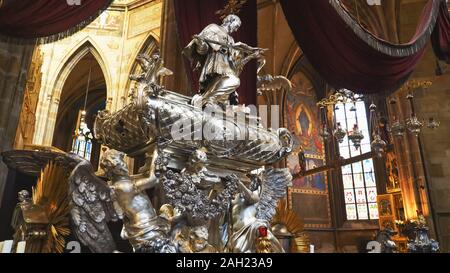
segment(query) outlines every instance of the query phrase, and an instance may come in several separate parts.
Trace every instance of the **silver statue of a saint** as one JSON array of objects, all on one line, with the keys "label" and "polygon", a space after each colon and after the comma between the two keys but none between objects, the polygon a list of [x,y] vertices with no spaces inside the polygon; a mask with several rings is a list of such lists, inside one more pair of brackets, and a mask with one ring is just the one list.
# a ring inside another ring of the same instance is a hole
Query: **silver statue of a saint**
[{"label": "silver statue of a saint", "polygon": [[222,25],[212,24],[208,25],[200,34],[196,35],[187,47],[183,50],[183,54],[190,60],[195,69],[201,69],[201,73],[199,81],[200,95],[194,96],[192,104],[197,105],[198,101],[202,101],[201,105],[212,104],[228,104],[231,97],[237,105],[237,95],[236,91],[240,85],[239,75],[244,65],[252,59],[259,57],[264,50],[263,49],[251,47],[244,43],[240,42],[235,43],[231,34],[237,31],[241,25],[241,19],[237,16],[232,14],[225,17]]}]

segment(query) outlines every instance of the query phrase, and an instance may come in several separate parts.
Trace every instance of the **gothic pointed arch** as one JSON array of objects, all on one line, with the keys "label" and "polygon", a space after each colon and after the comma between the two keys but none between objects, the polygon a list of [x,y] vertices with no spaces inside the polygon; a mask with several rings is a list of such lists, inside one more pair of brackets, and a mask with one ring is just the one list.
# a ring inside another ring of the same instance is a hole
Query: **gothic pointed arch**
[{"label": "gothic pointed arch", "polygon": [[68,77],[86,56],[90,56],[98,65],[98,71],[102,76],[104,84],[105,96],[109,97],[111,82],[110,73],[104,57],[97,48],[98,48],[93,41],[87,38],[78,43],[66,56],[55,74],[48,83],[50,87],[49,92],[40,95],[40,100],[37,111],[38,122],[34,136],[33,144],[45,145],[49,146],[53,144],[53,137],[57,123],[58,113],[65,110],[60,109],[65,107],[60,107],[64,87],[65,88]]},{"label": "gothic pointed arch", "polygon": [[[148,35],[143,41],[139,47],[140,49],[136,53],[131,60],[131,65],[129,70],[128,75],[133,75],[141,73],[141,68],[138,64],[136,60],[137,56],[141,54],[149,55],[150,56],[158,52],[159,54],[160,49],[158,39],[151,33],[148,34]],[[132,80],[128,79],[126,87],[126,93],[129,97],[131,90],[132,86],[133,88]]]}]

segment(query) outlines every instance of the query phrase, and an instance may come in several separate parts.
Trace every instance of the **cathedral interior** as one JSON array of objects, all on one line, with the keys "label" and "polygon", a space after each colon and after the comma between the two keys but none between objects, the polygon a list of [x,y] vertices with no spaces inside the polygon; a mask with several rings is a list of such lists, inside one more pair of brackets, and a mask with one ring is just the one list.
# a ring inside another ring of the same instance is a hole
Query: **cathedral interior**
[{"label": "cathedral interior", "polygon": [[[450,252],[450,3],[445,0],[340,0],[320,1],[298,0],[39,0],[0,0],[0,243],[0,252],[113,252],[206,252],[367,253]],[[193,121],[192,127],[213,127],[216,137],[236,132],[246,135],[241,139],[208,139],[204,130],[199,139],[176,138],[174,128],[179,120]],[[212,105],[218,105],[220,111],[243,117],[221,124],[216,116],[205,116]]]}]

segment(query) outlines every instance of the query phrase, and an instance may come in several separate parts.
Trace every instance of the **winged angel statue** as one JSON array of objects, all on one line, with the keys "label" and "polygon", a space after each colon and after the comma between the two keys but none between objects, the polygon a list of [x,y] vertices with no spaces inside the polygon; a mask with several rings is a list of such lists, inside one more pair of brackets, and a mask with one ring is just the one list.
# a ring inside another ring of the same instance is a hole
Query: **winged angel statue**
[{"label": "winged angel statue", "polygon": [[257,175],[251,175],[252,181],[249,187],[239,181],[240,194],[238,194],[233,202],[233,234],[228,242],[228,251],[238,253],[271,252],[281,253],[284,252],[283,248],[277,238],[270,232],[270,222],[273,218],[276,212],[276,208],[279,200],[285,196],[286,192],[286,187],[291,186],[292,177],[288,169],[276,169],[270,168]]},{"label": "winged angel statue", "polygon": [[[68,155],[76,164],[69,178],[69,193],[72,205],[71,216],[74,232],[82,243],[89,247],[94,252],[112,252],[117,250],[111,233],[108,227],[108,222],[122,219],[124,223],[121,238],[129,240],[135,252],[156,253],[173,253],[183,251],[178,242],[178,229],[184,218],[184,225],[191,225],[193,231],[206,226],[213,215],[217,216],[228,207],[233,196],[232,209],[233,221],[231,233],[226,249],[230,252],[246,253],[263,252],[285,252],[278,240],[270,231],[270,222],[275,214],[278,200],[286,195],[286,187],[290,186],[292,177],[288,169],[267,169],[256,175],[251,175],[251,184],[247,186],[235,176],[227,177],[224,181],[225,191],[207,204],[207,197],[198,198],[199,205],[184,198],[178,199],[173,196],[178,191],[183,192],[182,188],[186,187],[185,197],[191,196],[190,190],[185,181],[189,181],[192,175],[176,174],[170,171],[162,175],[160,179],[155,176],[158,166],[164,166],[164,157],[155,155],[152,167],[147,177],[130,177],[124,158],[125,154],[114,150],[107,150],[102,157],[100,165],[110,181],[107,183],[95,175],[92,166],[89,162],[74,155]],[[173,198],[175,207],[188,217],[179,216],[176,222],[162,214],[158,215],[145,191],[154,187],[161,182],[166,189],[169,200]],[[216,204],[220,206],[216,210],[211,204]],[[210,206],[212,211],[206,210]],[[190,223],[193,219],[197,223]]]},{"label": "winged angel statue", "polygon": [[116,247],[111,233],[108,227],[108,222],[122,219],[124,223],[121,237],[129,241],[136,252],[165,253],[173,253],[177,251],[168,238],[168,233],[170,229],[170,224],[166,219],[158,215],[145,191],[154,187],[158,179],[153,175],[147,178],[132,178],[129,174],[124,158],[125,154],[114,150],[107,150],[102,157],[100,165],[110,181],[109,185],[96,176],[90,163],[74,155],[68,155],[78,163],[71,173],[69,180],[69,194],[72,198],[71,202],[73,207],[71,211],[71,217],[75,233],[81,242],[89,247],[91,251],[103,253],[116,251]]}]

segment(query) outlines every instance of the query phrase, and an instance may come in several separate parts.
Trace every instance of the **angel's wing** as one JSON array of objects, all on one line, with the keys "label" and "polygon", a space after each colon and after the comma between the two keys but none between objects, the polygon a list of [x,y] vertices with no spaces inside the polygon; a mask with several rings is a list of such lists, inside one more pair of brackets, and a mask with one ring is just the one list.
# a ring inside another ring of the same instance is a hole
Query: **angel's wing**
[{"label": "angel's wing", "polygon": [[260,200],[257,206],[256,218],[266,220],[270,222],[275,214],[278,201],[286,195],[287,187],[292,185],[292,176],[290,173],[289,169],[275,169],[271,168],[262,172],[262,191],[260,196]]},{"label": "angel's wing", "polygon": [[92,166],[87,160],[80,160],[80,162],[73,170],[69,178],[69,195],[71,198],[71,219],[74,226],[74,232],[79,240],[85,245],[89,247],[91,251],[98,253],[112,253],[116,248],[112,235],[107,225],[108,221],[117,221],[117,215],[114,209],[114,205],[111,198],[110,189],[104,181],[95,176]]},{"label": "angel's wing", "polygon": [[291,91],[293,87],[293,85],[291,81],[285,77],[283,76],[276,76],[266,75],[264,76],[259,76],[258,79],[257,89],[259,94],[261,94],[265,92],[286,91]]}]

